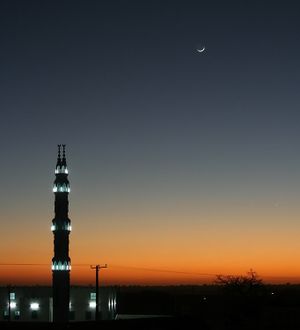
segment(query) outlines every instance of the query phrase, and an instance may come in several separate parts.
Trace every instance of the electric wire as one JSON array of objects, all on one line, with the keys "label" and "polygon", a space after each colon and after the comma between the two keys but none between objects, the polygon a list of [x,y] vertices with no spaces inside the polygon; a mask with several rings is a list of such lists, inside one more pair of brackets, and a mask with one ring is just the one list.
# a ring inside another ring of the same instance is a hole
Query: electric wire
[{"label": "electric wire", "polygon": [[[201,276],[212,277],[221,276],[219,275],[226,276],[238,276],[231,274],[213,273],[207,273],[189,272],[173,270],[155,268],[141,267],[131,266],[127,266],[112,264],[108,264],[109,268],[116,268],[150,272],[161,273],[179,274],[186,275]],[[39,263],[0,263],[0,267],[8,266],[19,267],[19,266],[26,267],[26,266],[33,267],[51,267],[51,264]],[[298,276],[289,276],[263,275],[259,274],[259,278],[274,279],[300,279],[300,275]],[[72,264],[72,267],[90,267],[91,264],[80,263],[78,264]]]}]

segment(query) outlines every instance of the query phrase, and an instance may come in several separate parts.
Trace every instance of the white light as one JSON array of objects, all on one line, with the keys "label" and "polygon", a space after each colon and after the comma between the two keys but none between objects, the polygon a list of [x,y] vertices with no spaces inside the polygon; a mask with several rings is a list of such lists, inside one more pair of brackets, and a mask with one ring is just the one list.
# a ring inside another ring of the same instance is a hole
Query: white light
[{"label": "white light", "polygon": [[69,186],[70,185],[68,185],[64,183],[62,185],[58,184],[59,185],[54,185],[53,188],[53,192],[70,192],[71,190]]},{"label": "white light", "polygon": [[92,308],[96,308],[96,301],[90,301],[89,303],[89,307]]},{"label": "white light", "polygon": [[51,270],[60,271],[66,271],[71,270],[71,264],[66,262],[63,262],[63,264],[60,260],[58,263],[56,262],[53,263],[51,268],[53,269]]},{"label": "white light", "polygon": [[55,174],[61,174],[59,173],[68,174],[68,169],[66,167],[62,166],[63,167],[57,167],[55,170]]},{"label": "white light", "polygon": [[51,231],[55,231],[56,227],[55,225],[51,225]]},{"label": "white light", "polygon": [[65,230],[70,231],[72,230],[72,226],[70,224],[66,224],[64,227]]},{"label": "white light", "polygon": [[112,310],[116,308],[116,298],[113,298],[109,299],[108,306],[109,304],[109,310]]},{"label": "white light", "polygon": [[30,309],[35,311],[38,310],[39,310],[39,304],[40,303],[34,302],[30,304]]},{"label": "white light", "polygon": [[68,170],[67,167],[62,166],[61,173],[68,174]]},{"label": "white light", "polygon": [[16,308],[16,302],[10,302],[10,308],[12,309]]}]

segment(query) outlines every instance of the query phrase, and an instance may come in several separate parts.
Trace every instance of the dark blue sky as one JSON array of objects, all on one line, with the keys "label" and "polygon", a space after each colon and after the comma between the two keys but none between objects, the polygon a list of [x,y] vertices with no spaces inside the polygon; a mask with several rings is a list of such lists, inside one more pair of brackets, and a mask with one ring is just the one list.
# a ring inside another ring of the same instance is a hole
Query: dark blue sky
[{"label": "dark blue sky", "polygon": [[[114,219],[114,229],[120,224],[124,215],[132,219],[132,227],[142,218],[152,216],[152,222],[163,221],[165,214],[177,214],[179,210],[188,210],[184,222],[192,227],[196,217],[201,222],[200,208],[204,205],[227,205],[214,220],[222,223],[239,204],[241,214],[258,205],[292,205],[297,209],[300,183],[299,171],[300,165],[299,147],[300,129],[299,97],[300,75],[299,60],[300,56],[299,35],[300,31],[299,6],[296,1],[100,1],[9,1],[0,2],[0,106],[1,112],[0,133],[2,185],[4,195],[0,203],[4,218],[8,217],[22,223],[22,213],[33,219],[35,213],[44,214],[44,223],[52,216],[51,188],[57,143],[66,143],[71,173],[73,212],[88,217],[91,225],[103,214]],[[206,51],[200,54],[195,49],[205,45]],[[271,211],[265,226],[270,226]]]}]

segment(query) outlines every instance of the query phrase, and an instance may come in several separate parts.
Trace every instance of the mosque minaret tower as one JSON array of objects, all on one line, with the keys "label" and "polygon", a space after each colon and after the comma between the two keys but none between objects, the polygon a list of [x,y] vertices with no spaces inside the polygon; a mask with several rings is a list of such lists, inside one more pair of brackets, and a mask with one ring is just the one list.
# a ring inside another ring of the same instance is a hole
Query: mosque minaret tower
[{"label": "mosque minaret tower", "polygon": [[69,204],[68,199],[70,188],[68,178],[68,171],[66,162],[65,145],[58,145],[58,153],[57,162],[55,170],[55,174],[56,178],[54,182],[53,190],[55,197],[55,204],[54,208],[55,216],[52,222],[51,228],[54,235],[54,256],[52,259],[52,277],[53,299],[53,322],[68,322],[69,314],[70,290],[70,279],[71,261],[69,255],[69,235],[71,231],[71,222],[68,216],[68,208]]}]

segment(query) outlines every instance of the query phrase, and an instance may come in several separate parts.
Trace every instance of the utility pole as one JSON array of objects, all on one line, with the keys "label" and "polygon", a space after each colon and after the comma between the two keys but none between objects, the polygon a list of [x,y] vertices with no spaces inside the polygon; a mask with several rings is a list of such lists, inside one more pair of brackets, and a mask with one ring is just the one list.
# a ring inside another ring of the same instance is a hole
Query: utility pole
[{"label": "utility pole", "polygon": [[8,288],[8,321],[11,321],[11,285],[8,285],[7,290]]},{"label": "utility pole", "polygon": [[95,320],[98,321],[99,319],[99,285],[98,276],[99,270],[102,268],[107,268],[107,264],[106,264],[102,266],[98,264],[94,266],[90,265],[91,269],[95,269],[96,275],[96,280],[95,284],[96,290],[96,303],[95,316]]}]

